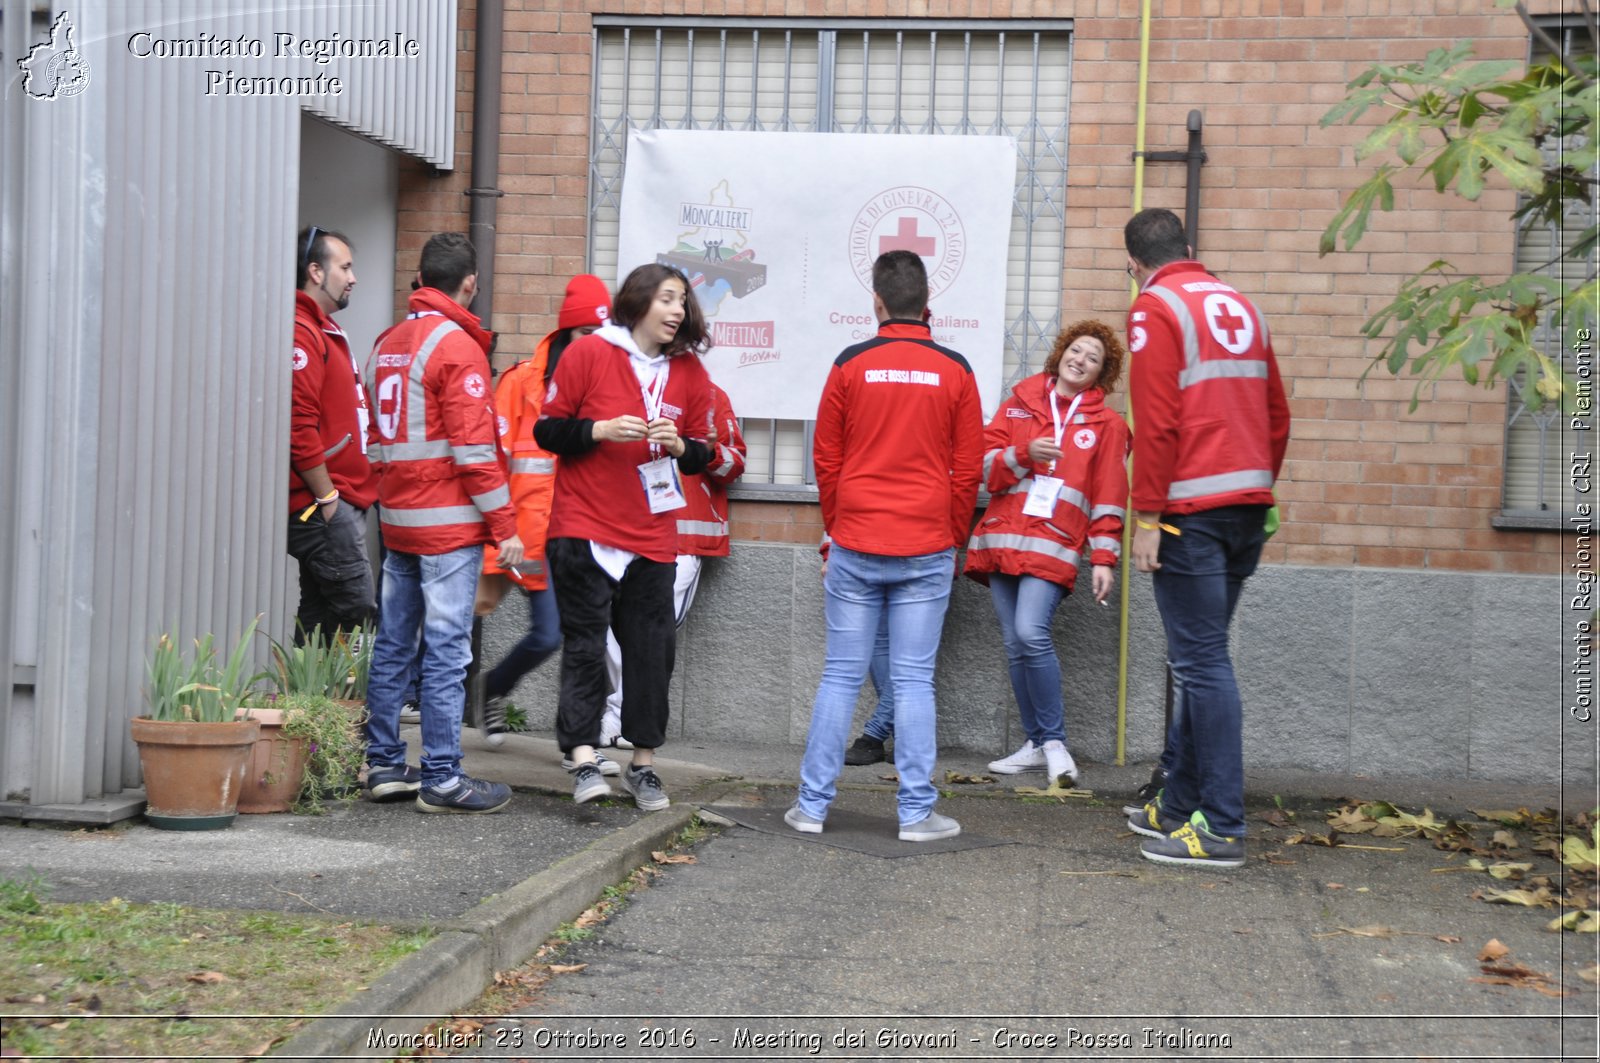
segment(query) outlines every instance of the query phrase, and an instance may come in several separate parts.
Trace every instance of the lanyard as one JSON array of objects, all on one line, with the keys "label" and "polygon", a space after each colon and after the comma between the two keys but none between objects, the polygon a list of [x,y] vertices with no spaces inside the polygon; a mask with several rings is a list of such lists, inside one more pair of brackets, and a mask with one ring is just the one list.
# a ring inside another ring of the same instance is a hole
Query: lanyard
[{"label": "lanyard", "polygon": [[[646,413],[646,422],[652,422],[661,416],[663,395],[670,371],[670,362],[666,362],[661,365],[648,385],[641,380],[640,387]],[[650,451],[653,457],[659,457],[663,448],[658,444],[650,444]]]},{"label": "lanyard", "polygon": [[[1066,426],[1070,424],[1084,393],[1080,391],[1073,398],[1063,419],[1058,407],[1056,388],[1052,386],[1049,392],[1049,396],[1054,428],[1054,444],[1059,449],[1063,439]],[[1053,474],[1056,462],[1053,460],[1046,474]]]}]

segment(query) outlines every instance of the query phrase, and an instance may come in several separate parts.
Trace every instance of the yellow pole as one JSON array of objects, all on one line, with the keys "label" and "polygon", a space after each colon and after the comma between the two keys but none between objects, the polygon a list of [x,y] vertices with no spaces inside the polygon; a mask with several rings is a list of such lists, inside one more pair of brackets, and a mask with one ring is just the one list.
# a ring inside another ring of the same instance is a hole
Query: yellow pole
[{"label": "yellow pole", "polygon": [[[1124,522],[1121,561],[1120,620],[1118,660],[1117,719],[1115,765],[1125,765],[1126,753],[1127,693],[1128,684],[1130,592],[1129,581],[1132,529],[1131,507]],[[1151,0],[1142,0],[1141,9],[1140,38],[1134,167],[1133,213],[1138,213],[1142,207],[1146,138]],[[1137,285],[1130,281],[1130,303],[1137,295]],[[1129,403],[1128,424],[1133,425],[1133,410]]]}]

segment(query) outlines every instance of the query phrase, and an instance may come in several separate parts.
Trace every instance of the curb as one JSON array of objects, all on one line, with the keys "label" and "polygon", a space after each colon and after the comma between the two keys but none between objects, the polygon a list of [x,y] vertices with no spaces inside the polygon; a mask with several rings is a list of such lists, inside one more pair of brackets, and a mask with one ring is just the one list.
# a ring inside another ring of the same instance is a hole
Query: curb
[{"label": "curb", "polygon": [[367,988],[302,1029],[269,1054],[271,1059],[394,1058],[397,1045],[373,1042],[375,1035],[412,1037],[433,1019],[447,1016],[475,1000],[492,984],[495,973],[524,963],[557,928],[589,908],[606,887],[619,882],[689,824],[704,803],[717,801],[720,793],[677,802],[603,838],[438,927],[440,935],[402,961]]}]

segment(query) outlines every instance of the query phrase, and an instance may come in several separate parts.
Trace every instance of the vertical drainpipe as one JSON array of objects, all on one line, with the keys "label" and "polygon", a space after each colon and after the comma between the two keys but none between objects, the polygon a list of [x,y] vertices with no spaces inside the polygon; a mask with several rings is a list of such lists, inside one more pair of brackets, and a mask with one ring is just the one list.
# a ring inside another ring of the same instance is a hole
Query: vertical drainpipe
[{"label": "vertical drainpipe", "polygon": [[[1132,528],[1131,500],[1127,518],[1124,522],[1120,582],[1117,700],[1116,708],[1115,765],[1124,765],[1126,757],[1127,696],[1128,690],[1130,593],[1129,583]],[[1147,111],[1151,0],[1141,0],[1140,35],[1134,167],[1133,214],[1142,209]],[[1132,427],[1133,411],[1130,403],[1128,421]],[[1130,287],[1130,300],[1137,295],[1136,288]]]},{"label": "vertical drainpipe", "polygon": [[[492,308],[495,273],[497,202],[504,194],[499,188],[499,144],[501,121],[501,79],[504,36],[503,0],[478,0],[475,33],[476,52],[473,97],[473,122],[470,188],[469,236],[478,254],[478,288],[470,309],[479,316],[485,328],[493,329]],[[472,660],[467,680],[468,720],[480,719],[484,698],[484,676],[481,668],[482,618],[475,616],[472,631]]]}]

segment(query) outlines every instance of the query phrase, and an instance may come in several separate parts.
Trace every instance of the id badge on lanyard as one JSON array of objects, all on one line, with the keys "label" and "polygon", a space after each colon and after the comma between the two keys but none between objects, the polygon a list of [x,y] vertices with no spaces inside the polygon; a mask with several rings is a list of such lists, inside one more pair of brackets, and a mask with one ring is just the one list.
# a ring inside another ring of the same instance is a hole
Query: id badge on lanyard
[{"label": "id badge on lanyard", "polygon": [[[650,461],[640,464],[637,468],[651,514],[659,514],[687,506],[676,461],[669,456],[657,456]],[[661,415],[662,399],[670,369],[670,363],[661,367],[652,383],[648,387],[641,385],[647,420],[653,422]],[[661,449],[657,444],[651,444],[651,454],[661,455]]]},{"label": "id badge on lanyard", "polygon": [[[1049,475],[1034,475],[1023,510],[1024,515],[1047,519],[1053,516],[1054,508],[1064,484],[1063,479]],[[1049,395],[1053,422],[1054,442],[1058,450],[1064,437],[1065,429],[1071,422],[1082,396],[1082,392],[1074,396],[1064,418],[1060,415],[1056,391],[1052,385]],[[1047,472],[1054,472],[1055,463],[1053,460]]]}]

